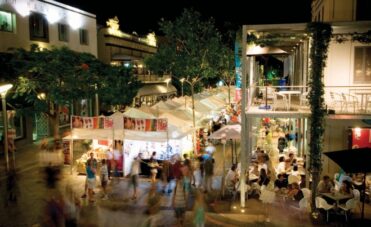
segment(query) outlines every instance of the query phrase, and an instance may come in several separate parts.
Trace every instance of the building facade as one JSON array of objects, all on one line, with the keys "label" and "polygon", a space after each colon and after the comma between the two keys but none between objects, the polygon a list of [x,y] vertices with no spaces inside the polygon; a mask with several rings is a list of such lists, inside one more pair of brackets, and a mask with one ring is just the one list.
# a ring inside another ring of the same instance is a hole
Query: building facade
[{"label": "building facade", "polygon": [[107,20],[107,27],[102,27],[98,29],[98,57],[103,63],[120,66],[132,67],[135,75],[144,85],[138,92],[137,96],[133,99],[133,106],[152,105],[159,101],[164,100],[176,94],[176,89],[170,82],[170,76],[159,76],[151,74],[146,68],[144,61],[145,58],[151,56],[157,52],[157,40],[154,33],[150,33],[145,37],[140,37],[136,34],[130,34],[123,32],[119,29],[119,21],[117,17]]},{"label": "building facade", "polygon": [[[0,54],[11,53],[12,49],[21,48],[28,50],[31,45],[35,44],[42,48],[49,49],[53,47],[60,47],[65,46],[72,50],[79,52],[86,52],[96,56],[98,55],[97,46],[97,38],[96,17],[95,15],[73,7],[51,0],[0,0]],[[49,135],[52,130],[46,116],[41,115],[37,115],[33,118],[15,117],[9,119],[11,124],[16,128],[16,139],[18,139],[18,143],[28,143],[34,139]],[[71,113],[72,107],[61,107],[59,111],[61,112],[63,117],[60,120],[61,130],[69,127],[69,117]],[[74,110],[81,112],[85,108],[90,109],[83,104],[88,103],[87,99],[82,101]],[[13,114],[7,114],[13,117]]]},{"label": "building facade", "polygon": [[342,1],[336,0],[312,0],[312,21],[333,22],[356,21],[371,20],[371,16],[370,12],[371,2],[368,0],[340,0]]}]

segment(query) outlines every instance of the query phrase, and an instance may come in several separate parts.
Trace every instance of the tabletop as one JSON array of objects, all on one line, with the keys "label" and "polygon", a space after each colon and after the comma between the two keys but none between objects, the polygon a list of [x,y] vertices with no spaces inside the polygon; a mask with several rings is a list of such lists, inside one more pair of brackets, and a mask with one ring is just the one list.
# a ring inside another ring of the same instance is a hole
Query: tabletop
[{"label": "tabletop", "polygon": [[354,196],[350,195],[347,195],[339,193],[334,193],[336,194],[330,193],[322,193],[320,194],[335,201],[337,201],[346,199],[350,199]]}]

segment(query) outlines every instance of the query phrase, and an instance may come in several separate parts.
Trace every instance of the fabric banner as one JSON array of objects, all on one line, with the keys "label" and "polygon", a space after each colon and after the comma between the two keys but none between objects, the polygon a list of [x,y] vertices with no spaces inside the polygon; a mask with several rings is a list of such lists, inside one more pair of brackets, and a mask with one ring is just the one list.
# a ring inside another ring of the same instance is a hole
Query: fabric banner
[{"label": "fabric banner", "polygon": [[72,128],[76,128],[95,129],[112,129],[113,127],[113,119],[106,117],[86,117],[76,116],[72,116]]},{"label": "fabric banner", "polygon": [[167,119],[150,119],[138,118],[124,117],[124,129],[129,130],[139,131],[154,132],[166,132],[168,126]]}]

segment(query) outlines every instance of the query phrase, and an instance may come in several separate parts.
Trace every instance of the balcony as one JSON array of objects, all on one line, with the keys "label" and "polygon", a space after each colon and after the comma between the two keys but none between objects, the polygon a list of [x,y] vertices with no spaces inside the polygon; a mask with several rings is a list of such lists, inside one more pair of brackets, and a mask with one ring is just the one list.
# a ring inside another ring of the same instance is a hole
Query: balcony
[{"label": "balcony", "polygon": [[[247,113],[255,115],[281,115],[295,115],[297,114],[310,115],[310,107],[308,99],[308,86],[253,86],[248,89],[248,104]],[[324,91],[325,92],[324,96],[325,108],[327,108],[329,114],[352,115],[371,115],[371,86],[325,86]]]},{"label": "balcony", "polygon": [[171,79],[171,76],[169,75],[164,75],[162,76],[150,74],[141,74],[137,75],[138,80],[142,82],[143,83],[154,83],[165,82],[166,79]]}]

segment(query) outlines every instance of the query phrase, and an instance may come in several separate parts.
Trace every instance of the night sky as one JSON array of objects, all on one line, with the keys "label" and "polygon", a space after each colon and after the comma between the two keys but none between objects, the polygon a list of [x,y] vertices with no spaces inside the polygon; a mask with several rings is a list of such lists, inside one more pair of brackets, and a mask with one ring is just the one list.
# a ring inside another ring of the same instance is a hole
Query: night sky
[{"label": "night sky", "polygon": [[237,0],[174,0],[170,1],[158,0],[154,1],[140,0],[101,0],[97,1],[87,0],[60,0],[60,2],[79,8],[97,15],[98,24],[105,24],[106,19],[117,15],[120,21],[120,30],[130,33],[135,30],[140,35],[153,31],[157,32],[158,28],[158,21],[162,18],[172,20],[181,14],[184,8],[192,8],[200,12],[205,19],[212,17],[216,20],[217,27],[221,30],[225,29],[227,24],[232,24],[232,27],[244,24],[263,24],[309,22],[311,17],[310,5],[312,0]]}]

